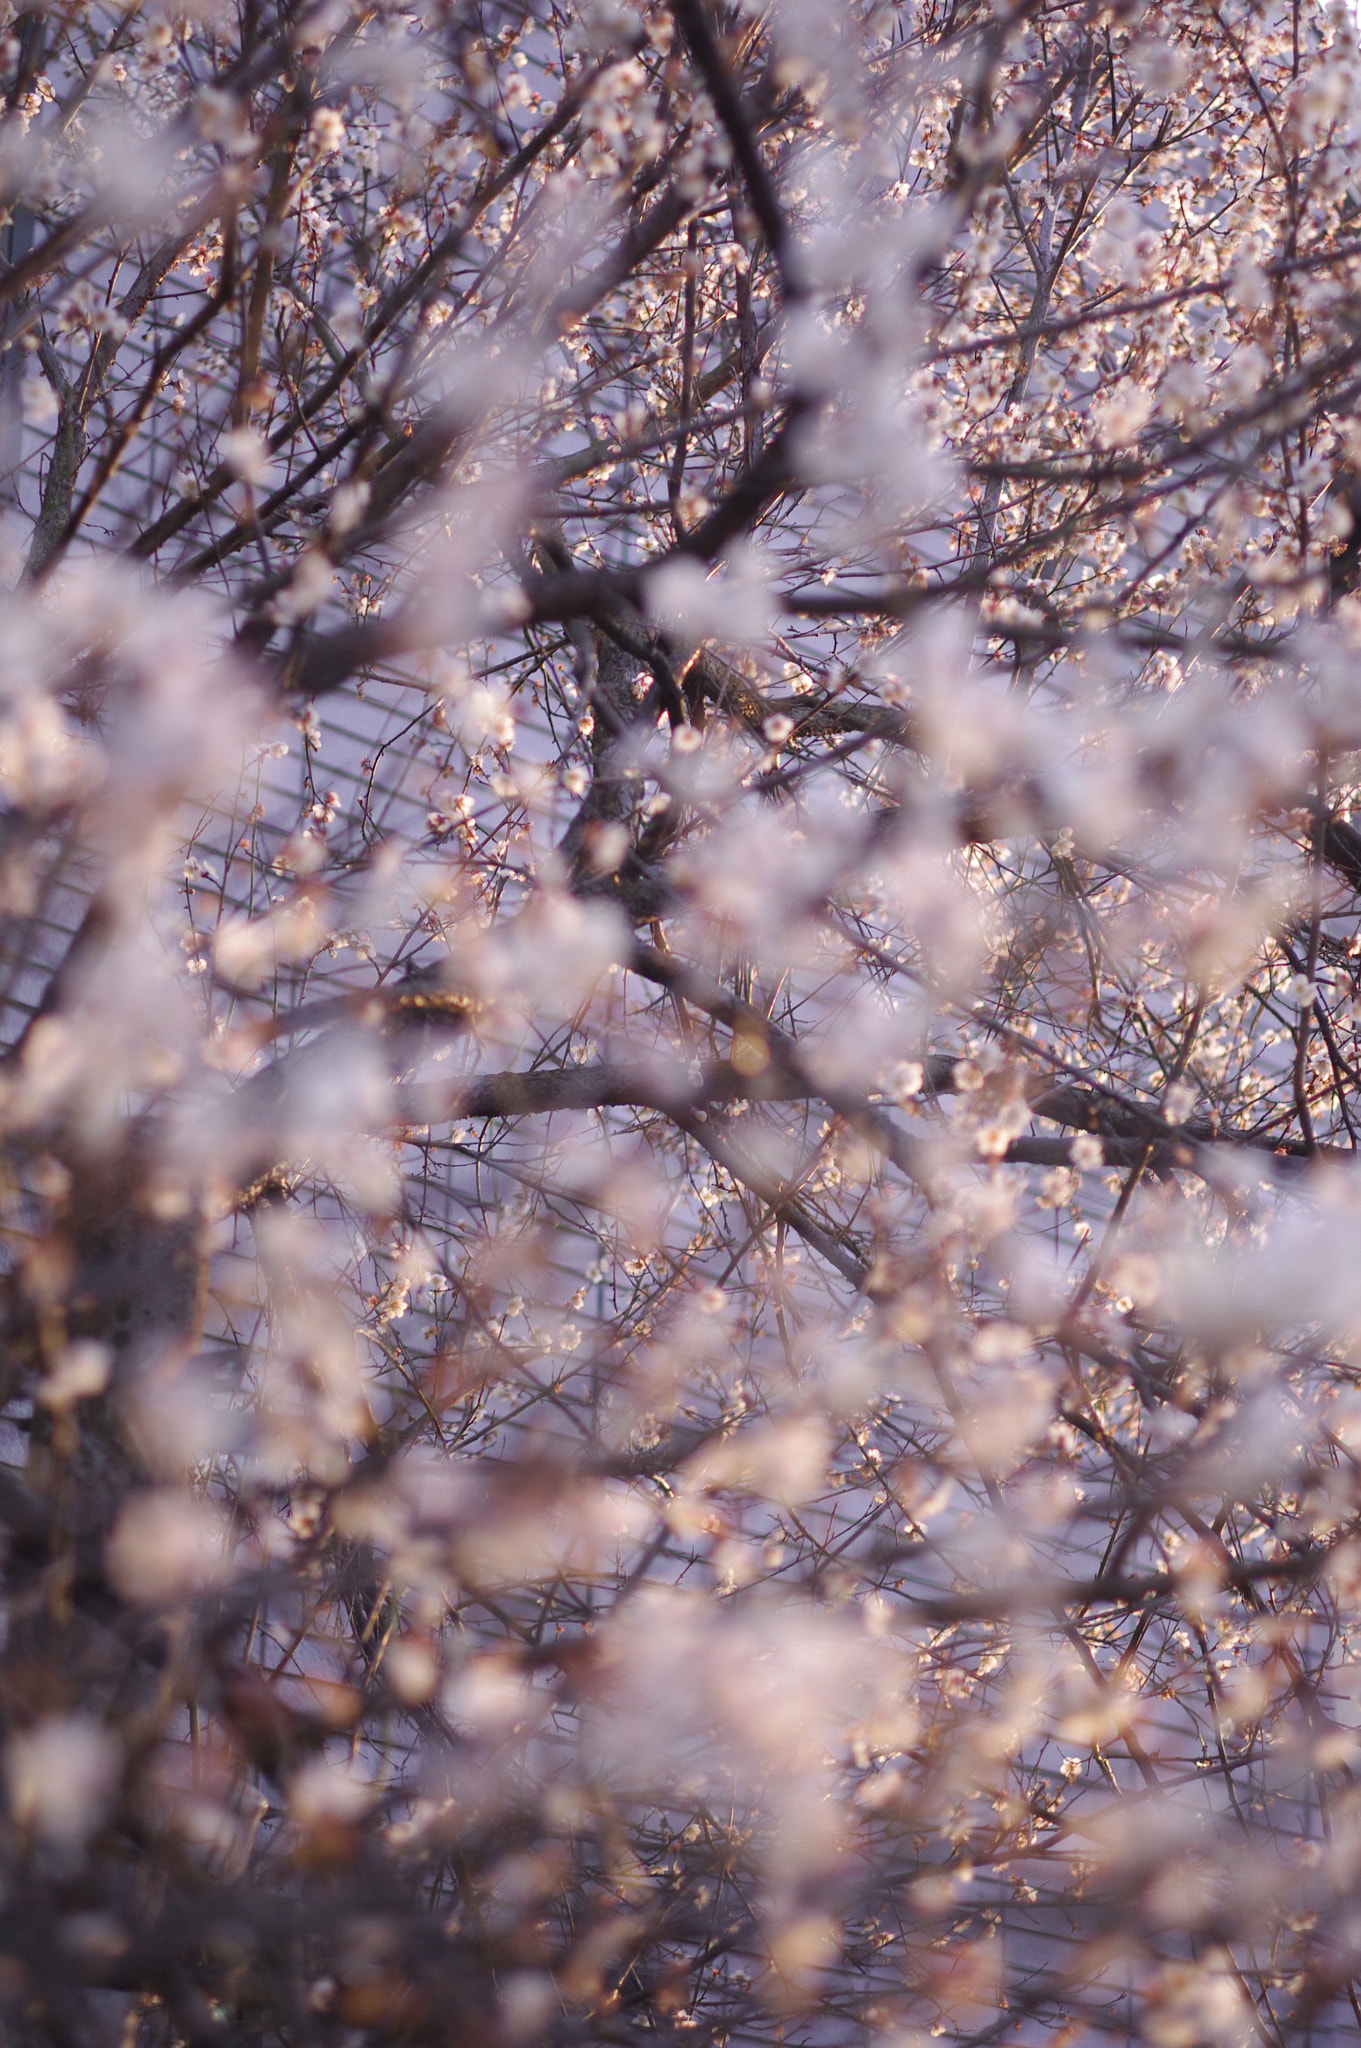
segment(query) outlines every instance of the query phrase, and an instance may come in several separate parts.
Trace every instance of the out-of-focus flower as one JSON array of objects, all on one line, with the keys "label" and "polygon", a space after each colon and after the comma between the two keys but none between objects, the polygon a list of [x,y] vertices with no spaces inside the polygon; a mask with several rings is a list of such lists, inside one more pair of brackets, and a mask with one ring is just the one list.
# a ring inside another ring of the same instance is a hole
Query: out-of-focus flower
[{"label": "out-of-focus flower", "polygon": [[408,1705],[417,1705],[430,1698],[437,1687],[440,1669],[438,1660],[429,1644],[418,1637],[402,1637],[389,1644],[384,1655],[383,1671],[396,1696]]},{"label": "out-of-focus flower", "polygon": [[312,148],[318,156],[325,156],[339,153],[345,145],[346,133],[344,118],[336,108],[320,107],[313,113],[308,132],[308,138]]},{"label": "out-of-focus flower", "polygon": [[208,1504],[170,1490],[133,1494],[124,1506],[107,1543],[106,1560],[110,1578],[123,1597],[148,1607],[169,1604],[221,1584],[231,1570],[224,1519]]},{"label": "out-of-focus flower", "polygon": [[305,1829],[327,1824],[349,1825],[362,1818],[375,1801],[379,1790],[373,1781],[352,1765],[317,1756],[305,1764],[290,1778],[288,1793],[289,1815]]},{"label": "out-of-focus flower", "polygon": [[1155,404],[1154,395],[1125,379],[1100,400],[1092,412],[1098,446],[1107,449],[1116,449],[1132,444],[1152,416]]},{"label": "out-of-focus flower", "polygon": [[242,427],[232,430],[223,437],[220,448],[221,458],[234,475],[246,484],[259,486],[268,482],[271,472],[271,461],[268,447],[262,435],[254,428]]},{"label": "out-of-focus flower", "polygon": [[109,1382],[113,1356],[107,1346],[94,1339],[76,1340],[64,1350],[47,1376],[39,1385],[37,1395],[42,1404],[55,1412],[69,1410],[82,1401],[96,1397],[104,1392]]},{"label": "out-of-focus flower", "polygon": [[102,1825],[112,1802],[121,1766],[121,1750],[115,1735],[97,1720],[82,1714],[52,1716],[12,1735],[5,1746],[4,1767],[11,1812],[16,1824],[55,1846],[65,1848],[79,1847]]}]

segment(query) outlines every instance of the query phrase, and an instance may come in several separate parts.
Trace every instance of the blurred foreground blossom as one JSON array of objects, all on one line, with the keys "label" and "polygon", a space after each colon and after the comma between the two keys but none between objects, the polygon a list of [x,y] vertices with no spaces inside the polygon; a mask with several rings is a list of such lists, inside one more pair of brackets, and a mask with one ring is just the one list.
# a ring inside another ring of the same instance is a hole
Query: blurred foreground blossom
[{"label": "blurred foreground blossom", "polygon": [[99,1828],[107,1814],[122,1762],[116,1737],[98,1723],[82,1715],[54,1716],[9,1737],[4,1759],[11,1814],[16,1825],[59,1847],[79,1847]]}]

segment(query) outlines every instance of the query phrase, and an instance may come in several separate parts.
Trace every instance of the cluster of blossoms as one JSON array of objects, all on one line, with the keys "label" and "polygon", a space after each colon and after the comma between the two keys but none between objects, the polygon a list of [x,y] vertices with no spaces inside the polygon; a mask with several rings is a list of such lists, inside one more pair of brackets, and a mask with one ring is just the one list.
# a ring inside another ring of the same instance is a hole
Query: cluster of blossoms
[{"label": "cluster of blossoms", "polygon": [[1361,2014],[1361,1178],[1361,99],[1352,13],[1280,0],[260,0],[135,7],[33,0],[0,23],[0,2009],[22,2048],[371,2048],[390,2043],[1039,2043],[1288,2048],[1352,2037]]}]

